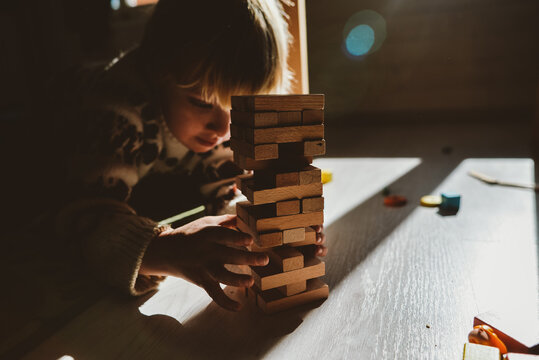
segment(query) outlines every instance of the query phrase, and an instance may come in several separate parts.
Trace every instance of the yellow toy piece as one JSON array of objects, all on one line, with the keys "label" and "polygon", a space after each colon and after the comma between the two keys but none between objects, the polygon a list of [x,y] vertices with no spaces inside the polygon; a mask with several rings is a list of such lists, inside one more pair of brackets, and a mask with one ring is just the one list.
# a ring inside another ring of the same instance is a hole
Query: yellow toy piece
[{"label": "yellow toy piece", "polygon": [[420,203],[422,206],[429,207],[436,207],[440,205],[442,201],[442,200],[441,196],[435,195],[425,195],[420,199]]},{"label": "yellow toy piece", "polygon": [[332,172],[329,170],[322,170],[321,174],[321,178],[322,184],[324,184],[328,183],[332,181]]}]

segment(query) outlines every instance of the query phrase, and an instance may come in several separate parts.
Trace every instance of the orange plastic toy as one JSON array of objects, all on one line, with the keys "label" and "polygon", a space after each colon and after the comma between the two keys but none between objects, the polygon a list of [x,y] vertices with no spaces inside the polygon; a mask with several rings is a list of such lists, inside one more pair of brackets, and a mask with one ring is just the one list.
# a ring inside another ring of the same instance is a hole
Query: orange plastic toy
[{"label": "orange plastic toy", "polygon": [[505,345],[498,337],[490,326],[486,325],[478,325],[469,333],[468,338],[469,342],[488,346],[497,347],[502,355],[507,353],[507,349]]}]

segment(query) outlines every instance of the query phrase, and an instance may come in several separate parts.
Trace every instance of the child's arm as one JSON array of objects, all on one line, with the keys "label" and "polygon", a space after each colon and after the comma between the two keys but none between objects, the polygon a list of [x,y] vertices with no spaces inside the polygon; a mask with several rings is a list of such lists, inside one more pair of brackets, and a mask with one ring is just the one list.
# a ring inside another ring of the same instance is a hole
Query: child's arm
[{"label": "child's arm", "polygon": [[267,264],[269,260],[266,254],[251,253],[240,248],[250,245],[253,241],[252,236],[233,230],[236,218],[233,214],[221,216],[205,217],[173,230],[168,230],[162,233],[150,243],[142,262],[140,269],[140,274],[151,275],[170,275],[183,278],[205,289],[217,304],[229,310],[239,310],[240,304],[227,297],[218,283],[240,287],[251,287],[255,280],[249,275],[232,273],[225,268],[225,264],[262,266]]},{"label": "child's arm", "polygon": [[138,295],[155,289],[162,277],[139,276],[138,271],[145,251],[151,240],[165,230],[151,219],[139,216],[127,204],[132,189],[138,182],[145,169],[150,168],[158,156],[159,144],[154,129],[157,125],[150,121],[145,121],[131,108],[116,108],[94,109],[82,112],[81,120],[73,119],[73,127],[58,142],[62,141],[63,153],[70,154],[68,181],[63,189],[66,197],[61,208],[56,214],[55,225],[57,237],[73,250],[72,254],[81,256],[81,262],[98,278],[108,284],[134,295]]}]

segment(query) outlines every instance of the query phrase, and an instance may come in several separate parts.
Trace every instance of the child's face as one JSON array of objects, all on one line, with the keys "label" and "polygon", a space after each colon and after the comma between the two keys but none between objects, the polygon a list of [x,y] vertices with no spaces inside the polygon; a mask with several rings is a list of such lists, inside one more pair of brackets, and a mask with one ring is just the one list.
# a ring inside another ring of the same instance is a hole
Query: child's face
[{"label": "child's face", "polygon": [[217,145],[230,139],[230,109],[226,109],[217,104],[209,103],[205,102],[202,98],[199,91],[192,89],[183,89],[171,83],[168,87],[165,93],[165,104],[164,108],[166,121],[170,130],[177,139],[192,151],[199,153],[207,152]]}]

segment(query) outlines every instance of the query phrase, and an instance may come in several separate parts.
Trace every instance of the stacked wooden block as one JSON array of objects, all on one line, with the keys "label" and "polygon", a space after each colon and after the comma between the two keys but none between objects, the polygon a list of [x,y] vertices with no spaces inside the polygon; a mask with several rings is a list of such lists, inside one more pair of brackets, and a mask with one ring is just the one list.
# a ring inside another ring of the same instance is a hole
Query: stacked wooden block
[{"label": "stacked wooden block", "polygon": [[324,199],[322,195],[321,170],[311,165],[313,156],[325,154],[324,125],[324,95],[261,95],[257,96],[237,96],[232,98],[231,146],[236,164],[244,169],[253,170],[252,174],[239,176],[236,183],[248,200],[237,204],[238,226],[239,230],[252,234],[255,240],[251,251],[265,251],[269,256],[270,262],[266,267],[251,267],[255,282],[253,289],[257,303],[265,312],[271,313],[316,300],[328,298],[328,286],[318,278],[325,274],[325,263],[308,252],[305,246],[316,244],[316,233],[312,227],[323,224]]}]

